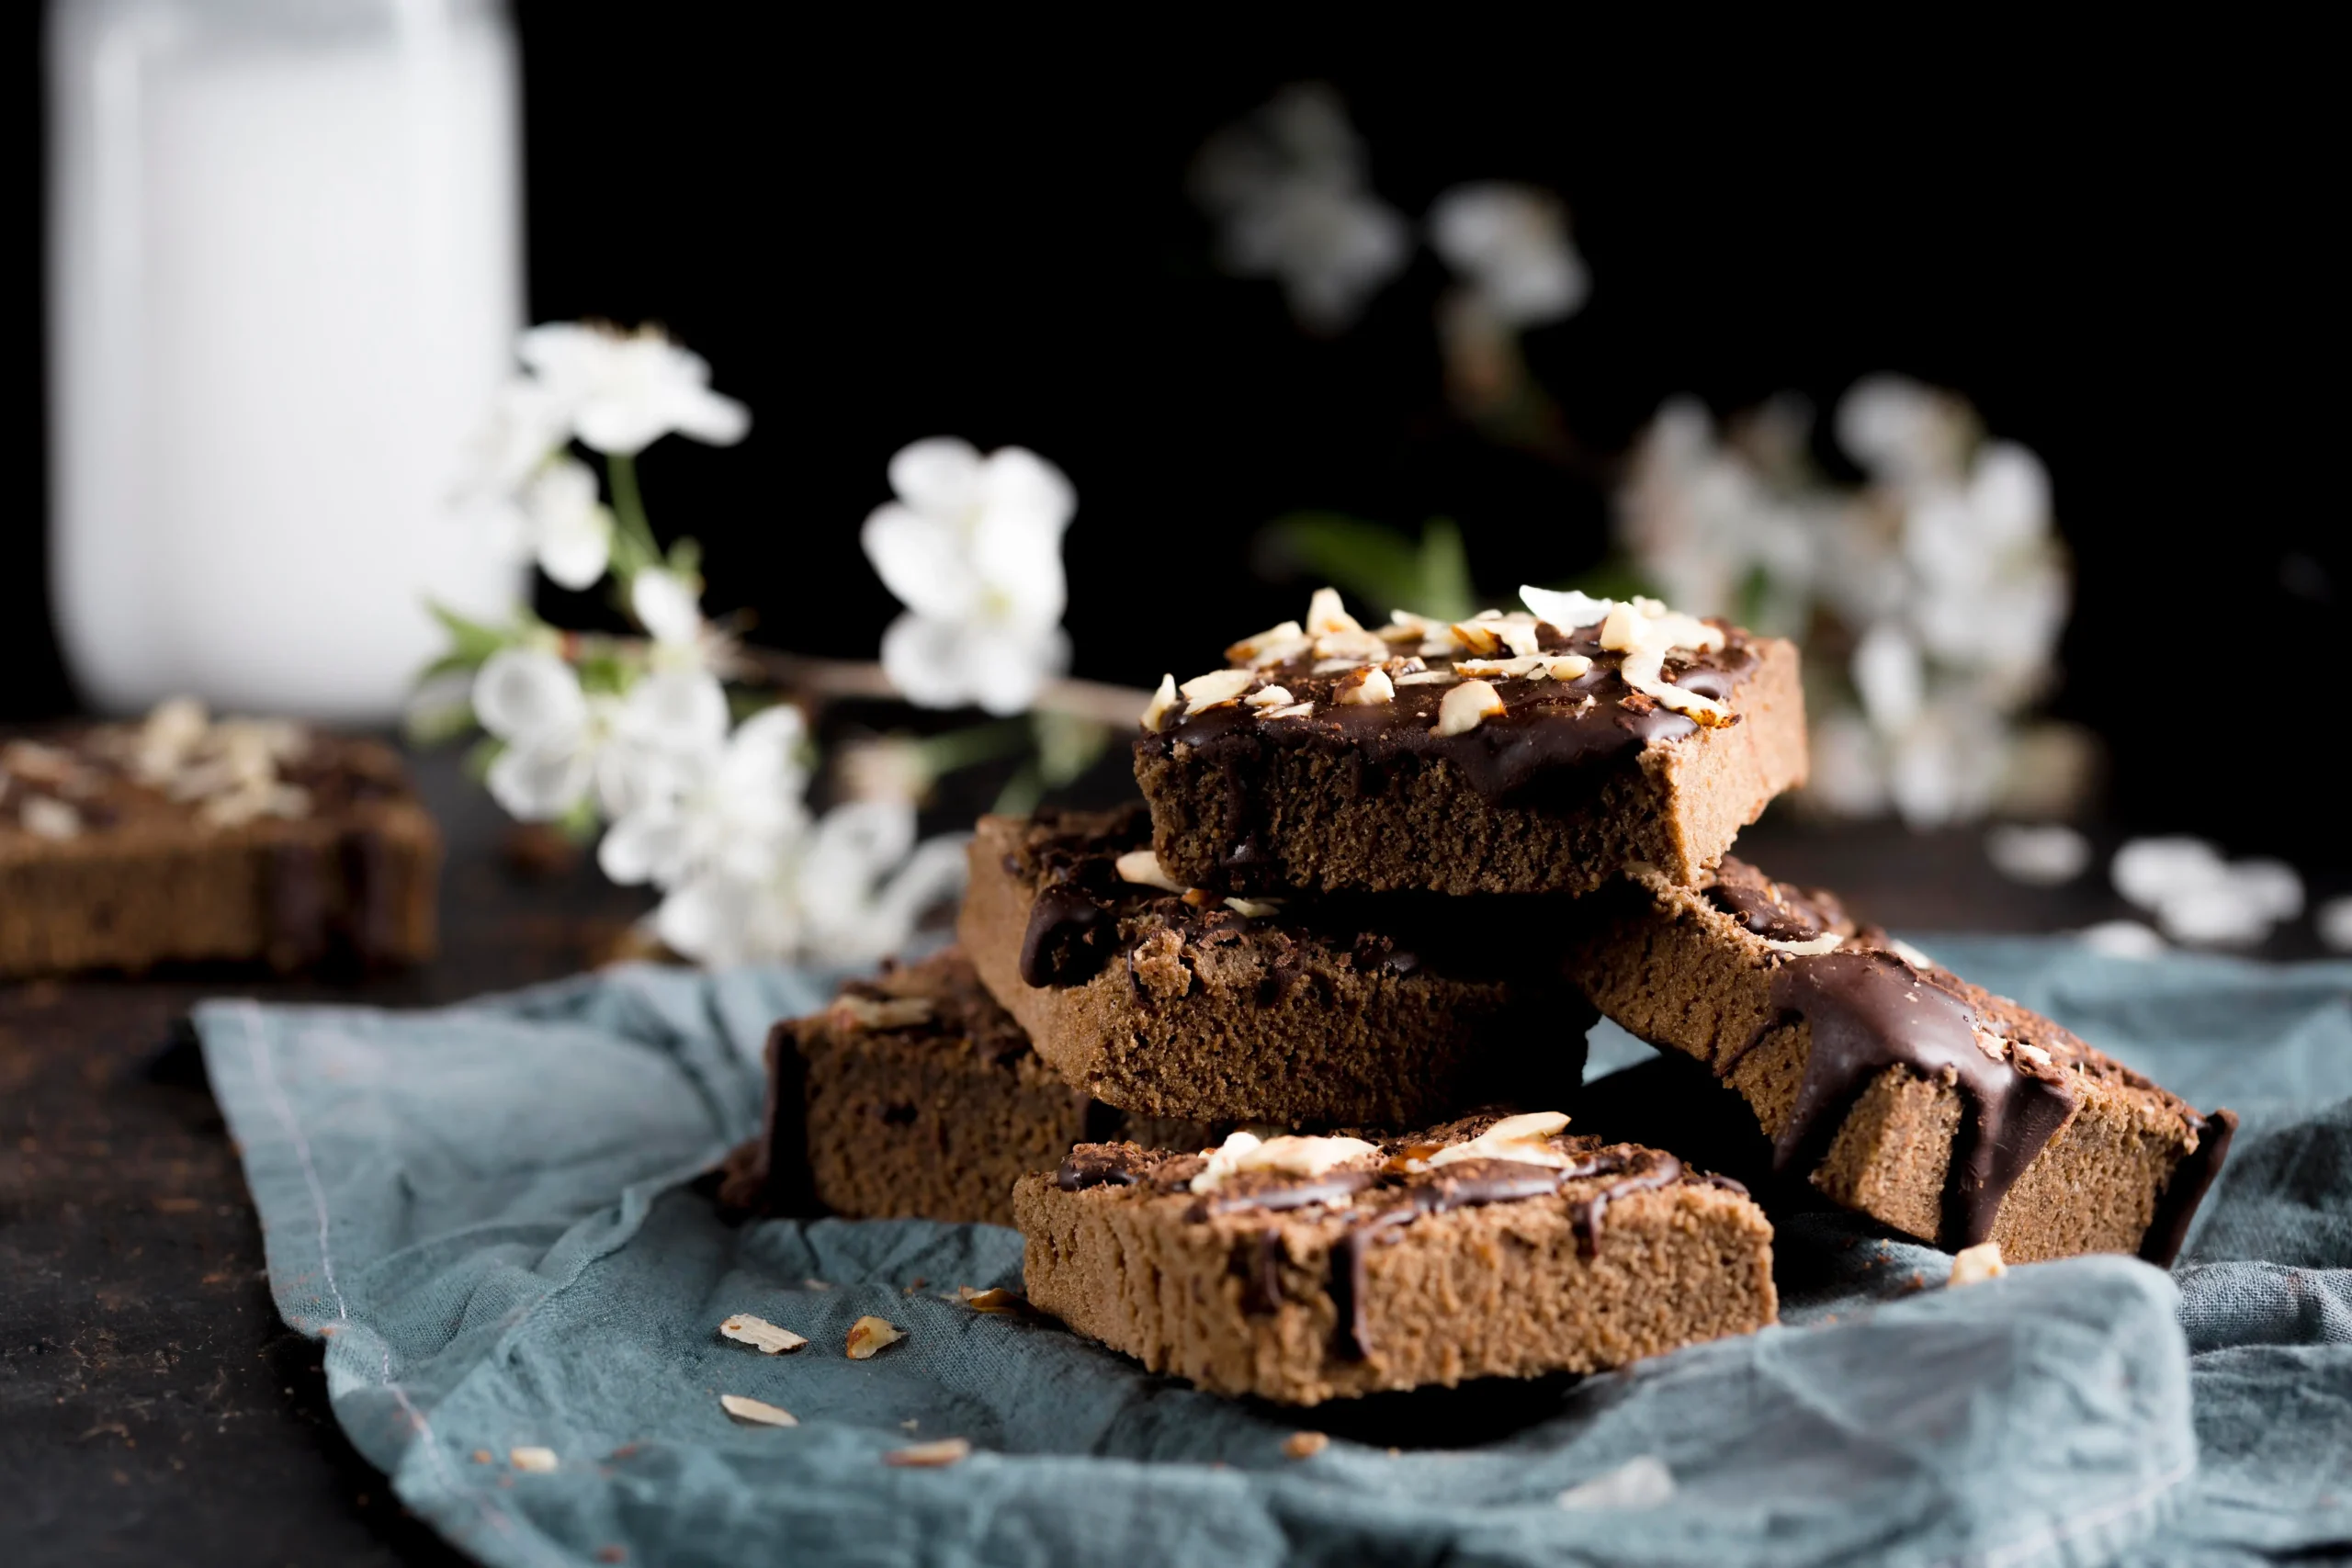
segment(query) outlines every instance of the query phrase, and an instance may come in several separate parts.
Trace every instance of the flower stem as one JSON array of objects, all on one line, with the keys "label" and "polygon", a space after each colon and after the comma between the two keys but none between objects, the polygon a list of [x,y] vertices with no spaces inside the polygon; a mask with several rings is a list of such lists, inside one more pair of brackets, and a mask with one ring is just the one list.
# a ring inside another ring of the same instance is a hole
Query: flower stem
[{"label": "flower stem", "polygon": [[913,744],[927,774],[935,779],[948,773],[1021,751],[1028,746],[1029,735],[1026,720],[1015,718],[985,723],[922,739]]},{"label": "flower stem", "polygon": [[612,493],[616,527],[635,548],[629,553],[638,557],[639,564],[658,564],[662,558],[644,509],[632,455],[615,453],[606,456],[608,479]]}]

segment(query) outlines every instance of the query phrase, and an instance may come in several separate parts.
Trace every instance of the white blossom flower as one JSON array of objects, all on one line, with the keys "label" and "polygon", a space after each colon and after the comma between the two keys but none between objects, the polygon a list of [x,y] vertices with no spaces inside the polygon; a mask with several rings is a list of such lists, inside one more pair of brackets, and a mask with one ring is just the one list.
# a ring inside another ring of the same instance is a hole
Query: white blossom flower
[{"label": "white blossom flower", "polygon": [[574,458],[560,457],[541,468],[524,491],[522,506],[527,542],[541,570],[557,584],[574,591],[588,588],[604,576],[608,567],[614,523],[611,513],[598,500],[598,483],[594,471]]},{"label": "white blossom flower", "polygon": [[2339,896],[2321,903],[2315,914],[2315,923],[2322,943],[2334,952],[2352,952],[2352,896]]},{"label": "white blossom flower", "polygon": [[864,524],[863,548],[884,582],[909,608],[886,632],[882,648],[884,668],[899,690],[918,705],[944,708],[973,703],[995,714],[1015,714],[1030,705],[1044,684],[1068,666],[1068,640],[1058,623],[1067,602],[1060,541],[1077,504],[1073,489],[1059,469],[1026,449],[1007,446],[985,457],[957,438],[936,438],[913,443],[891,458],[888,476],[897,499],[876,509]]},{"label": "white blossom flower", "polygon": [[718,871],[752,882],[772,874],[807,821],[802,797],[808,776],[800,756],[807,736],[800,711],[785,704],[755,715],[722,739],[672,751],[650,750],[640,758],[628,808],[617,816],[599,845],[599,863],[611,881],[673,886],[704,872]]},{"label": "white blossom flower", "polygon": [[591,448],[614,456],[632,456],[672,432],[714,445],[732,445],[747,433],[751,416],[742,403],[711,390],[709,366],[701,357],[672,343],[661,329],[650,325],[627,333],[604,324],[560,322],[532,327],[521,337],[519,355],[567,421],[571,433]]},{"label": "white blossom flower", "polygon": [[962,840],[944,837],[915,846],[913,809],[904,802],[865,801],[838,806],[805,834],[792,840],[775,863],[760,875],[719,865],[690,876],[670,891],[652,919],[656,933],[673,950],[706,965],[721,966],[794,956],[842,964],[870,963],[903,946],[922,914],[959,892],[966,869]]},{"label": "white blossom flower", "polygon": [[2125,898],[2155,915],[2158,927],[2176,942],[2209,945],[2253,945],[2267,938],[2275,924],[2300,917],[2304,906],[2303,882],[2290,865],[2273,859],[2226,860],[2214,844],[2192,837],[2177,836],[2134,840],[2120,848],[2109,870],[2114,886]]},{"label": "white blossom flower", "polygon": [[472,705],[483,728],[505,745],[487,775],[492,795],[504,809],[521,820],[554,820],[571,813],[595,788],[607,811],[626,808],[644,788],[649,760],[693,753],[725,733],[725,694],[713,676],[693,671],[654,671],[639,678],[626,695],[585,693],[573,668],[544,648],[517,647],[493,653],[475,677]]},{"label": "white blossom flower", "polygon": [[1555,197],[1533,187],[1500,182],[1483,182],[1456,186],[1439,196],[1427,220],[1431,246],[1467,283],[1487,312],[1507,327],[1526,328],[1563,319],[1579,310],[1589,289],[1589,273],[1568,236],[1566,212]]},{"label": "white blossom flower", "polygon": [[467,444],[458,494],[469,497],[506,497],[514,494],[571,436],[570,412],[551,389],[527,375],[510,378],[494,395],[490,413]]},{"label": "white blossom flower", "polygon": [[1192,185],[1196,200],[1220,222],[1220,263],[1238,276],[1277,278],[1295,318],[1310,330],[1329,333],[1349,326],[1369,300],[1411,257],[1410,231],[1403,217],[1366,189],[1363,147],[1337,95],[1325,85],[1288,85],[1256,114],[1209,139],[1194,162]]},{"label": "white blossom flower", "polygon": [[2035,886],[2055,886],[2073,881],[2087,868],[2092,857],[2092,845],[2081,832],[2062,823],[2003,823],[1989,829],[1984,842],[1988,858],[1999,873],[2011,880]]},{"label": "white blossom flower", "polygon": [[1899,483],[1957,479],[1974,426],[1965,404],[1951,395],[1905,377],[1879,373],[1858,381],[1839,401],[1834,421],[1839,446],[1872,477]]}]

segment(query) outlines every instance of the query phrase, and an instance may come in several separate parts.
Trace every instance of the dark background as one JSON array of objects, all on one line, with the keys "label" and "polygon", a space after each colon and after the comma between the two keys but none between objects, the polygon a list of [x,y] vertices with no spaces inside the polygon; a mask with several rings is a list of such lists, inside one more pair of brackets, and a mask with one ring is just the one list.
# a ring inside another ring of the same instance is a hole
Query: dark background
[{"label": "dark background", "polygon": [[[1446,418],[1430,319],[1441,278],[1426,254],[1348,337],[1319,342],[1294,329],[1274,288],[1216,274],[1182,174],[1201,138],[1294,79],[1336,84],[1370,145],[1374,186],[1408,216],[1458,180],[1512,177],[1560,191],[1596,283],[1583,312],[1530,340],[1535,367],[1595,448],[1618,451],[1667,395],[1688,389],[1724,411],[1792,388],[1826,410],[1858,376],[1891,368],[1956,389],[2050,464],[2079,588],[2055,709],[2104,733],[2116,763],[2107,815],[2129,827],[2202,830],[2236,848],[2337,858],[2311,827],[2342,793],[2324,760],[2279,770],[2274,739],[2331,730],[2347,564],[2338,467],[2336,187],[2308,46],[2135,39],[2063,58],[2047,39],[1961,36],[1887,43],[1875,58],[1800,54],[1740,39],[1711,65],[1686,38],[1555,45],[1497,35],[1449,51],[1419,37],[1300,48],[1261,35],[1024,39],[904,28],[860,40],[792,34],[731,8],[521,5],[526,72],[531,314],[664,321],[756,414],[752,438],[730,451],[664,442],[641,465],[656,527],[706,541],[713,608],[756,611],[759,640],[808,652],[870,656],[894,608],[855,544],[897,446],[933,433],[1034,446],[1070,472],[1082,502],[1068,547],[1078,674],[1143,684],[1301,606],[1306,587],[1253,575],[1250,537],[1288,509],[1331,508],[1408,526],[1440,512],[1461,520],[1482,583],[1560,579],[1596,563],[1607,546],[1605,499],[1590,478],[1495,450]],[[45,626],[38,425],[10,422],[19,504],[0,593],[0,718],[37,718],[72,705]],[[39,183],[38,56],[29,16],[17,28],[20,211]],[[37,334],[25,332],[17,384],[38,403]]]}]

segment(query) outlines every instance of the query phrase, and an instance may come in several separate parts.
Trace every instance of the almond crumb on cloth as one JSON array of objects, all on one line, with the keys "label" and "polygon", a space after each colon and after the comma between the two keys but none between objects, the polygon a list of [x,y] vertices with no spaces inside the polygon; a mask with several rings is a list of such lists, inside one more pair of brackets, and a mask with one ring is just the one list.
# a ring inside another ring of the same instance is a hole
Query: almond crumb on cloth
[{"label": "almond crumb on cloth", "polygon": [[1320,1452],[1329,1446],[1330,1438],[1327,1434],[1318,1431],[1302,1430],[1291,1434],[1283,1441],[1283,1450],[1287,1457],[1294,1460],[1304,1460]]},{"label": "almond crumb on cloth", "polygon": [[512,1449],[509,1455],[510,1465],[515,1470],[537,1473],[551,1472],[558,1469],[560,1461],[553,1450],[545,1447],[525,1446]]},{"label": "almond crumb on cloth", "polygon": [[1027,1305],[1025,1300],[1016,1292],[1001,1288],[977,1290],[967,1287],[958,1287],[962,1303],[976,1312],[987,1314],[1011,1314],[1024,1311]]},{"label": "almond crumb on cloth", "polygon": [[972,1450],[969,1441],[960,1437],[917,1444],[888,1451],[884,1456],[886,1464],[905,1468],[939,1468],[959,1463],[969,1456]]},{"label": "almond crumb on cloth", "polygon": [[793,1427],[798,1425],[797,1418],[780,1407],[755,1398],[733,1394],[720,1394],[719,1403],[728,1415],[741,1423],[775,1427]]},{"label": "almond crumb on cloth", "polygon": [[845,1353],[850,1359],[869,1359],[880,1350],[906,1337],[905,1333],[878,1316],[865,1315],[857,1319],[849,1331],[846,1338]]},{"label": "almond crumb on cloth", "polygon": [[1981,1282],[2005,1274],[2007,1270],[1998,1243],[1989,1241],[1962,1249],[1955,1255],[1951,1270],[1947,1282],[1949,1287],[1958,1287]]},{"label": "almond crumb on cloth", "polygon": [[736,1314],[723,1321],[718,1332],[726,1338],[751,1346],[764,1354],[774,1355],[798,1349],[808,1344],[807,1337],[750,1314]]}]

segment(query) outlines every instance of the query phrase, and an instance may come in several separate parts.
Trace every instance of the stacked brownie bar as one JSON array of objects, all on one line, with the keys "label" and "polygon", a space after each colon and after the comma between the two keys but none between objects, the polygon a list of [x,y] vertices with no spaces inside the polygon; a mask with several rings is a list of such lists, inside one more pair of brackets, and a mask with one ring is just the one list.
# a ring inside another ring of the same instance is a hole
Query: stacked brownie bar
[{"label": "stacked brownie bar", "polygon": [[284,720],[214,719],[192,700],[166,702],[140,724],[90,726],[0,742],[0,976],[109,968],[137,972],[170,961],[262,962],[287,970],[337,957],[370,964],[417,962],[432,953],[440,838],[391,750],[374,741],[329,736]]},{"label": "stacked brownie bar", "polygon": [[1326,589],[1306,615],[1229,647],[1226,667],[1155,693],[1133,751],[1145,807],[981,821],[954,952],[850,988],[828,1014],[778,1027],[768,1136],[733,1181],[775,1206],[1009,1219],[1023,1231],[1031,1301],[1082,1334],[1214,1391],[1302,1403],[1483,1376],[1597,1370],[1774,1320],[1770,1223],[1746,1190],[1657,1149],[1568,1130],[1593,1010],[1709,1066],[1752,1107],[1783,1174],[1897,1230],[1954,1248],[1996,1240],[2017,1260],[2109,1248],[2168,1258],[2229,1138],[2230,1113],[2203,1117],[2046,1020],[1966,984],[1817,895],[1779,886],[1726,854],[1738,830],[1805,774],[1804,723],[1794,648],[1657,604],[1526,589],[1525,610],[1445,623],[1403,614],[1367,630]]}]

